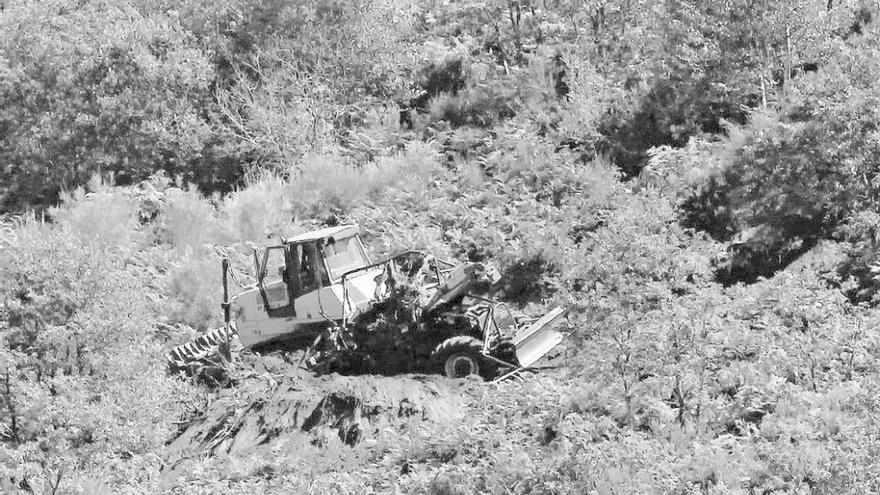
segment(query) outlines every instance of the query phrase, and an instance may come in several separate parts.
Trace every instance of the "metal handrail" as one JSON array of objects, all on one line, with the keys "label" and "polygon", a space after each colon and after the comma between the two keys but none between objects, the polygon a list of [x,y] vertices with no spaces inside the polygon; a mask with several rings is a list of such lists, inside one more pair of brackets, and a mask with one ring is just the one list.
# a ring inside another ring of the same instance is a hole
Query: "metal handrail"
[{"label": "metal handrail", "polygon": [[[340,278],[343,284],[346,278],[350,275],[357,272],[364,271],[384,265],[405,255],[414,254],[421,254],[427,256],[434,256],[429,253],[419,250],[410,250],[401,252],[385,259],[381,261],[351,270],[342,274]],[[449,261],[439,258],[434,257],[434,259],[450,267],[455,267],[455,264]]]}]

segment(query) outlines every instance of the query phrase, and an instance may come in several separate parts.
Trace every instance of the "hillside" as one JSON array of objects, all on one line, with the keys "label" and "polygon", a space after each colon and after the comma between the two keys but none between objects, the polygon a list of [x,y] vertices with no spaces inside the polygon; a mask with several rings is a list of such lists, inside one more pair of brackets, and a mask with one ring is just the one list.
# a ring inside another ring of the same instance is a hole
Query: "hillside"
[{"label": "hillside", "polygon": [[[875,460],[880,454],[880,138],[880,30],[874,1],[706,2],[472,0],[268,1],[7,0],[0,3],[0,457],[0,492],[9,493],[427,493],[432,494],[877,493],[880,489]],[[533,315],[558,305],[567,308],[572,332],[540,370],[496,384],[429,373],[390,376],[315,374],[297,367],[299,353],[244,354],[215,381],[170,373],[164,355],[169,349],[223,323],[220,258],[231,259],[233,293],[254,281],[252,250],[294,233],[357,222],[373,260],[415,247],[452,259],[489,263],[502,273],[491,294]]]}]

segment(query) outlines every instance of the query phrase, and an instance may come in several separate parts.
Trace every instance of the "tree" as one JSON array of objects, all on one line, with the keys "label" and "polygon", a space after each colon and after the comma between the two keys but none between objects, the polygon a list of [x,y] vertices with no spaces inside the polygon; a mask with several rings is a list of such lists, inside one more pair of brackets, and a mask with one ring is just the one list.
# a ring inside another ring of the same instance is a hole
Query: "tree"
[{"label": "tree", "polygon": [[95,1],[81,2],[62,0],[48,5],[42,2],[19,1],[0,12],[0,160],[3,165],[0,198],[4,209],[19,209],[30,204],[46,204],[57,200],[60,190],[83,184],[96,171],[114,175],[118,183],[129,183],[143,178],[159,168],[176,174],[189,171],[194,162],[201,160],[213,133],[204,110],[210,103],[211,65],[203,52],[198,48],[173,13],[144,13],[128,3]]}]

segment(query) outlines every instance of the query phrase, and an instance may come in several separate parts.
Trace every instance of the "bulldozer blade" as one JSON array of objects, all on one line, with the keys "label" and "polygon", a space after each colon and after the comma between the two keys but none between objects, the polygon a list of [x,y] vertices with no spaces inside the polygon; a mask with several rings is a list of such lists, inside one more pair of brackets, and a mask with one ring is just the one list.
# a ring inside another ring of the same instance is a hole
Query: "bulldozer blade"
[{"label": "bulldozer blade", "polygon": [[566,312],[563,308],[557,307],[517,334],[512,340],[516,350],[516,356],[522,369],[531,366],[543,357],[563,340],[563,334],[556,330],[556,325],[565,317]]}]

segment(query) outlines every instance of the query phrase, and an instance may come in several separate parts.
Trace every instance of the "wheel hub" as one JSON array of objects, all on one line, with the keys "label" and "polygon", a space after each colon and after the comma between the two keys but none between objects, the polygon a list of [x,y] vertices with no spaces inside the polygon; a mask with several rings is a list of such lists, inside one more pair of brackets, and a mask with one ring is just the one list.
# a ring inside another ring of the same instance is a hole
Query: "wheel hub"
[{"label": "wheel hub", "polygon": [[451,357],[450,360],[449,366],[454,372],[454,376],[458,378],[480,373],[479,372],[479,366],[475,359],[471,356],[463,355],[460,355]]}]

